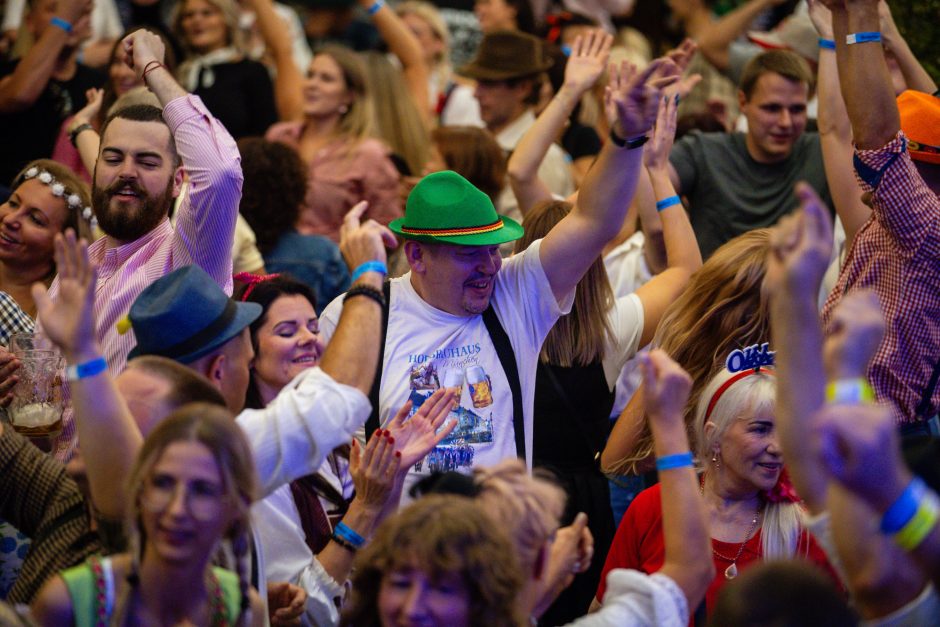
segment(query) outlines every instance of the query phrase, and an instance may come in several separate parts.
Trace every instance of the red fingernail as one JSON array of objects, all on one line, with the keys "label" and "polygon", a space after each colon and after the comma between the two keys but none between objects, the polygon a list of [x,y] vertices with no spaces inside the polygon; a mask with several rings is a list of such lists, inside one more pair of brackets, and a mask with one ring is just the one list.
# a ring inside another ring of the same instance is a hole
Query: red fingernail
[{"label": "red fingernail", "polygon": [[389,444],[394,444],[395,440],[395,438],[390,436],[389,435],[388,440]]},{"label": "red fingernail", "polygon": [[395,457],[398,458],[402,457],[401,456],[401,452],[400,451],[396,451],[395,453]]}]

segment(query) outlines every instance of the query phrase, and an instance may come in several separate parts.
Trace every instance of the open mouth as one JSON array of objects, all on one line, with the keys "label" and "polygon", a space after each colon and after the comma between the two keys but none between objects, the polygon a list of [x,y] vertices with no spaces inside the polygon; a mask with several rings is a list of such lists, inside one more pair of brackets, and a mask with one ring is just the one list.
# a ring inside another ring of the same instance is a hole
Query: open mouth
[{"label": "open mouth", "polygon": [[18,241],[10,237],[4,232],[0,232],[0,241],[8,244],[15,245],[19,243]]},{"label": "open mouth", "polygon": [[303,364],[313,364],[317,363],[318,359],[318,355],[304,355],[299,357],[292,360],[292,363]]}]

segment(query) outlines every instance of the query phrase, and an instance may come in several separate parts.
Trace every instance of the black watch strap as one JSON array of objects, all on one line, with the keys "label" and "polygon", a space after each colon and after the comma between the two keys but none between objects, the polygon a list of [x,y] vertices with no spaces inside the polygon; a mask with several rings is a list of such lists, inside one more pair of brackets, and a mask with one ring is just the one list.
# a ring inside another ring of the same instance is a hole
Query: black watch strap
[{"label": "black watch strap", "polygon": [[649,137],[645,135],[631,139],[623,139],[616,135],[613,129],[611,129],[609,136],[612,143],[620,148],[633,149],[643,146],[648,141]]}]

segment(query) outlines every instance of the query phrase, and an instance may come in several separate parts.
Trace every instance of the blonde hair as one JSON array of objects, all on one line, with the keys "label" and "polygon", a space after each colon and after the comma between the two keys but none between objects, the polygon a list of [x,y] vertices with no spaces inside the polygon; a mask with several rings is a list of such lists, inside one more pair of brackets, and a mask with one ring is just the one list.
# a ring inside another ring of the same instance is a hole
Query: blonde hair
[{"label": "blonde hair", "polygon": [[436,38],[442,42],[443,50],[435,60],[438,66],[450,69],[449,51],[450,47],[450,34],[447,26],[439,10],[433,4],[420,0],[407,0],[398,5],[395,10],[399,16],[413,15],[423,20],[428,26]]},{"label": "blonde hair", "polygon": [[391,63],[385,55],[374,51],[362,53],[375,117],[375,131],[395,153],[404,159],[413,175],[421,175],[430,153],[430,135],[412,95],[408,89],[400,70]]},{"label": "blonde hair", "polygon": [[474,482],[480,489],[475,499],[486,513],[492,518],[498,527],[507,530],[524,573],[530,573],[547,541],[558,529],[566,500],[565,493],[556,485],[544,478],[530,475],[522,461],[517,459],[508,459],[490,467],[482,467],[474,470]]},{"label": "blonde hair", "polygon": [[339,129],[341,133],[356,140],[349,145],[352,150],[356,142],[373,135],[375,115],[367,84],[367,74],[361,59],[352,51],[345,47],[338,45],[326,45],[315,53],[314,58],[324,55],[332,59],[340,68],[346,88],[352,96],[348,111],[343,114],[339,124]]},{"label": "blonde hair", "polygon": [[[227,40],[226,45],[234,48],[238,53],[245,54],[246,46],[243,34],[240,27],[240,9],[236,0],[204,0],[221,12],[227,28]],[[182,24],[184,9],[188,0],[182,0],[175,5],[170,22],[173,34],[181,44],[188,57],[198,53],[189,46],[182,28]],[[186,75],[185,67],[189,63],[185,61],[179,68],[178,75]]]},{"label": "blonde hair", "polygon": [[[712,398],[720,387],[737,374],[722,368],[703,389],[696,407],[694,426],[695,435],[694,439],[697,456],[706,465],[731,425],[745,415],[752,415],[760,410],[774,409],[776,396],[776,379],[770,371],[757,371],[736,381],[722,393],[708,417],[708,421],[714,425],[714,429],[706,430],[706,412]],[[764,506],[764,519],[761,529],[761,551],[763,560],[788,559],[795,555],[805,518],[801,504],[784,500],[776,503],[767,501]]]},{"label": "blonde hair", "polygon": [[129,505],[126,515],[125,526],[131,557],[131,566],[128,576],[128,582],[116,604],[111,623],[115,625],[125,625],[133,591],[139,584],[137,577],[147,539],[141,523],[140,501],[145,485],[155,466],[170,445],[179,442],[197,442],[202,444],[213,454],[223,482],[223,493],[229,502],[235,506],[235,517],[225,536],[231,546],[231,552],[235,559],[234,569],[238,576],[241,596],[241,611],[236,625],[250,625],[250,612],[248,572],[249,536],[249,506],[257,497],[259,489],[251,449],[244,434],[226,408],[206,403],[190,403],[174,411],[147,436],[128,479],[126,492]]},{"label": "blonde hair", "polygon": [[[756,229],[730,240],[719,248],[692,277],[688,286],[675,302],[666,310],[654,337],[653,344],[661,348],[690,374],[693,383],[684,416],[687,427],[691,425],[694,411],[704,386],[715,373],[722,369],[727,356],[732,350],[768,341],[770,337],[769,300],[763,288],[770,229]],[[636,473],[637,464],[652,455],[652,436],[645,418],[634,452],[614,465],[613,472]]]},{"label": "blonde hair", "polygon": [[[559,318],[548,334],[542,348],[541,358],[543,362],[564,367],[583,366],[603,359],[605,346],[612,333],[607,315],[614,303],[614,297],[602,259],[599,255],[577,285],[573,305],[570,313]],[[515,252],[522,252],[533,242],[543,237],[571,211],[571,203],[560,201],[546,201],[538,204],[529,211],[523,220],[524,234],[516,243]]]}]

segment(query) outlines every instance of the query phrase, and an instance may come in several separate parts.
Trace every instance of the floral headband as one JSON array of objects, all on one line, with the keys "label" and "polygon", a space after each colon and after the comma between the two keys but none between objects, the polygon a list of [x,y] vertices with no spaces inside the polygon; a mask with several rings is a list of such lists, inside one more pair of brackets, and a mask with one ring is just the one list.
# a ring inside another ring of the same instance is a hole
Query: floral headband
[{"label": "floral headband", "polygon": [[93,229],[96,225],[96,221],[90,206],[82,207],[82,200],[80,195],[76,193],[67,193],[68,191],[64,184],[60,182],[48,171],[35,166],[28,169],[23,175],[24,181],[36,178],[42,183],[50,187],[52,193],[55,197],[64,198],[69,209],[76,211],[80,211],[80,215],[87,221],[91,222]]}]

